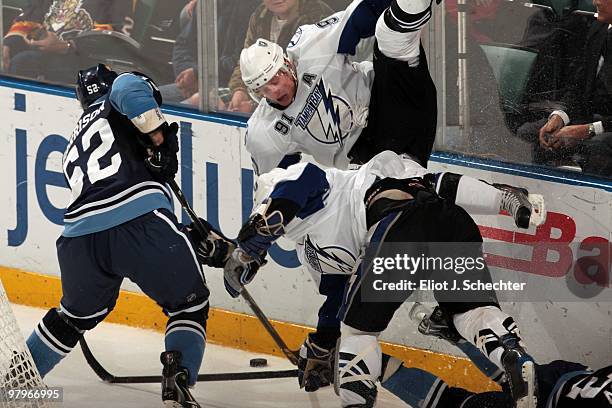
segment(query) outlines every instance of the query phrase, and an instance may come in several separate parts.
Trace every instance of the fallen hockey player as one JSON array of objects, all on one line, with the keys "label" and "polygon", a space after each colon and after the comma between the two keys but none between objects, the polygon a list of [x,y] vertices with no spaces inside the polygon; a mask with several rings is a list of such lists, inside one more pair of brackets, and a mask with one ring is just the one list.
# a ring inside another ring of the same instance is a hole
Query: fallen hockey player
[{"label": "fallen hockey player", "polygon": [[[312,163],[296,164],[285,170],[278,169],[258,179],[257,196],[265,197],[238,234],[238,245],[224,269],[226,287],[232,296],[238,296],[242,286],[252,280],[254,274],[249,266],[251,262],[262,263],[270,245],[281,235],[295,241],[300,260],[313,274],[319,275],[319,292],[329,297],[320,309],[317,333],[309,336],[301,350],[303,376],[302,384],[309,392],[330,383],[331,378],[317,375],[317,364],[323,366],[331,361],[334,346],[341,330],[336,386],[344,407],[372,407],[376,399],[376,383],[381,373],[381,353],[376,337],[384,330],[403,301],[385,302],[363,302],[360,293],[361,283],[366,275],[371,272],[371,265],[361,261],[359,257],[366,250],[380,247],[382,243],[405,242],[470,242],[481,251],[482,238],[476,224],[462,207],[479,214],[498,214],[502,209],[511,214],[519,227],[526,228],[537,218],[541,223],[544,217],[543,202],[534,207],[523,190],[503,185],[494,186],[473,178],[452,173],[432,174],[413,160],[385,150],[358,170],[346,171],[334,169],[322,170]],[[439,303],[462,337],[478,346],[488,358],[505,371],[511,395],[519,408],[535,408],[537,403],[537,388],[534,361],[523,348],[517,326],[512,317],[501,311],[494,291],[482,291],[478,301]],[[332,256],[324,258],[313,255],[331,247],[342,248],[346,255],[342,259]],[[321,266],[327,259],[335,259],[338,266],[335,272]],[[489,274],[485,264],[484,279]]]}]

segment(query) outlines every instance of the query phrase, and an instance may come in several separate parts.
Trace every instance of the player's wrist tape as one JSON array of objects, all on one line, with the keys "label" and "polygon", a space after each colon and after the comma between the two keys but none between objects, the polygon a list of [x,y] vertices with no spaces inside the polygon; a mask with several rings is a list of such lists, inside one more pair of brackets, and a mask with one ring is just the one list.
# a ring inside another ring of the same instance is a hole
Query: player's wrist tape
[{"label": "player's wrist tape", "polygon": [[143,133],[148,134],[160,128],[166,121],[164,116],[160,109],[157,107],[141,114],[131,119],[132,123]]}]

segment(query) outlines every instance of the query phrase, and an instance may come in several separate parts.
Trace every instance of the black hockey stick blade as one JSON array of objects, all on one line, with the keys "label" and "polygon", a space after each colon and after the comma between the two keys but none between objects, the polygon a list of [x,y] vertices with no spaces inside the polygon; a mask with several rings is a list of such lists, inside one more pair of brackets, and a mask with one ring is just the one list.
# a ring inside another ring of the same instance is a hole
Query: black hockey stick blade
[{"label": "black hockey stick blade", "polygon": [[[96,359],[84,338],[82,336],[79,342],[85,358],[87,362],[98,377],[103,381],[107,383],[118,384],[143,383],[161,383],[163,376],[116,376],[108,372]],[[198,374],[197,382],[214,381],[258,380],[265,379],[288,378],[297,377],[299,370],[294,369],[290,370],[268,371],[241,372],[237,373],[222,373]]]}]

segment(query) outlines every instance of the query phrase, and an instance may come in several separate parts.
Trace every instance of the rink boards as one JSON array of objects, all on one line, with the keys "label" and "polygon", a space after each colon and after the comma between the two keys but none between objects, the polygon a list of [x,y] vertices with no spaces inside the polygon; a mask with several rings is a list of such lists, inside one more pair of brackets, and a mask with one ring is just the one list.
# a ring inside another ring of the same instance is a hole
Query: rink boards
[{"label": "rink boards", "polygon": [[[590,271],[588,284],[597,289],[572,301],[558,301],[554,298],[504,304],[505,309],[517,319],[531,351],[537,358],[544,361],[562,357],[598,366],[612,354],[612,301],[609,251],[611,242],[612,184],[581,177],[561,177],[556,173],[535,172],[529,168],[482,161],[465,161],[457,156],[438,154],[429,166],[435,171],[446,170],[464,173],[491,181],[520,185],[544,195],[549,213],[546,224],[523,232],[516,230],[510,217],[475,217],[485,239],[508,243],[508,252],[493,259],[493,267],[503,267],[529,274],[531,282],[544,288],[571,280],[584,283],[585,271]],[[1,234],[4,244],[0,248],[0,264],[12,269],[2,269],[2,279],[11,279],[11,296],[20,296],[24,303],[51,306],[59,294],[59,273],[54,244],[62,229],[62,213],[69,196],[61,171],[61,155],[80,113],[77,101],[67,92],[54,88],[43,88],[14,81],[0,80],[0,165],[4,197],[0,204]],[[197,213],[233,237],[251,210],[253,174],[249,157],[243,146],[245,130],[243,122],[171,109],[165,111],[167,118],[180,123],[181,167],[177,180]],[[302,326],[314,326],[322,298],[317,295],[310,277],[299,267],[294,251],[288,242],[282,240],[271,251],[270,261],[249,288],[253,296],[270,318],[296,324],[281,326],[285,336],[297,345],[305,330]],[[245,347],[245,343],[266,341],[265,334],[247,335],[258,327],[244,313],[250,312],[244,303],[229,298],[224,290],[220,270],[207,270],[206,275],[211,291],[211,306],[230,312],[218,311],[209,327],[213,332],[216,317],[219,327],[228,324],[227,334],[219,334],[218,341]],[[441,342],[421,337],[403,307],[382,337],[405,352],[403,345],[454,354],[455,350]],[[550,242],[555,254],[541,254],[541,248],[528,252],[539,242]],[[123,286],[127,292],[140,292],[129,281]],[[184,223],[190,221],[176,203],[177,213]],[[116,317],[132,323],[139,316],[132,310],[129,318]],[[439,365],[446,362],[426,354],[422,359],[434,361]],[[17,273],[12,268],[47,276],[42,278],[26,273]],[[43,288],[35,296],[27,295],[32,288]],[[147,310],[128,302],[136,310]],[[44,287],[50,288],[48,297]]]}]

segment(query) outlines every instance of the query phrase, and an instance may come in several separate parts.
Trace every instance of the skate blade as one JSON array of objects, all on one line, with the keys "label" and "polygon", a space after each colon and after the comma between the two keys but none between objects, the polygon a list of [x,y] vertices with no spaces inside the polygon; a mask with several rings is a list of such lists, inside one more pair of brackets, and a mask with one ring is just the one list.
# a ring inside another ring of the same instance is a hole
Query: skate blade
[{"label": "skate blade", "polygon": [[516,401],[516,408],[537,408],[537,403],[535,371],[534,363],[532,361],[528,361],[523,364],[522,369],[522,377],[523,381],[527,384],[527,395],[521,398]]},{"label": "skate blade", "polygon": [[528,199],[532,206],[530,221],[531,224],[537,226],[541,225],[545,222],[546,218],[546,209],[545,205],[544,198],[541,194],[529,194]]}]

